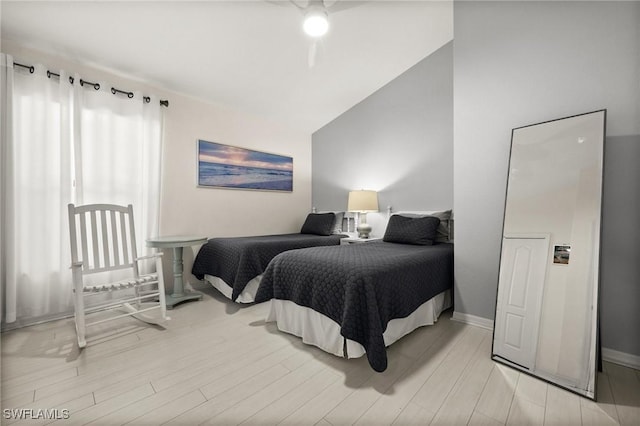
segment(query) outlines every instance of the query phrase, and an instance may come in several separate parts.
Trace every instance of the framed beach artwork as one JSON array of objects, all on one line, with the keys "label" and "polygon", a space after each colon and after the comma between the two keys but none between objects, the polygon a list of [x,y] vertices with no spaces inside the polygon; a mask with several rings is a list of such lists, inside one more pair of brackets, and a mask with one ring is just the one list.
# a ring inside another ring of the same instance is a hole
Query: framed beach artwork
[{"label": "framed beach artwork", "polygon": [[293,158],[291,157],[251,150],[202,140],[198,140],[198,186],[203,187],[243,189],[278,191],[286,191],[291,192],[293,188]]}]

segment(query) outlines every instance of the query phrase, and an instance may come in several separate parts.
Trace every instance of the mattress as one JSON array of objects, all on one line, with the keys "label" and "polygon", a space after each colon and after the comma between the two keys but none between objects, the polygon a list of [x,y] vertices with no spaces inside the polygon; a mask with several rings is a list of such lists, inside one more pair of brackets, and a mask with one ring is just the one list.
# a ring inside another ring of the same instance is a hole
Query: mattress
[{"label": "mattress", "polygon": [[[327,352],[340,357],[351,358],[359,358],[365,354],[365,349],[360,343],[343,337],[340,332],[340,325],[324,315],[309,308],[301,306],[289,300],[271,299],[266,322],[276,322],[279,330],[302,338],[304,343],[315,346]],[[407,317],[394,319],[389,322],[383,334],[385,346],[389,346],[404,336],[420,327],[435,324],[442,312],[452,306],[451,290],[446,290],[427,301]]]},{"label": "mattress", "polygon": [[[235,302],[245,304],[253,303],[255,301],[255,297],[262,275],[262,273],[249,281],[235,300]],[[225,282],[222,278],[206,274],[205,273],[204,279],[231,301],[233,296],[233,289],[231,285]]]}]

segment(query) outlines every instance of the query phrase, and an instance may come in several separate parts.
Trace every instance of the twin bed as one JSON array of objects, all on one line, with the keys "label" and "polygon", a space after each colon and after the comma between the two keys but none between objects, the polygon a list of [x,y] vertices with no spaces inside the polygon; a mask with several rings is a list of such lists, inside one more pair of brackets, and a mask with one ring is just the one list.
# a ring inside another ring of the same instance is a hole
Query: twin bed
[{"label": "twin bed", "polygon": [[[360,244],[340,245],[341,234],[317,236],[309,239],[303,234],[211,240],[201,250],[194,264],[194,274],[203,276],[224,294],[236,301],[243,302],[243,294],[258,303],[269,301],[270,309],[267,320],[276,322],[279,329],[302,338],[306,342],[338,356],[353,358],[365,355],[374,370],[383,371],[387,368],[386,347],[418,327],[434,323],[442,311],[451,306],[451,291],[453,280],[453,244],[449,243],[451,230],[450,211],[427,214],[391,216],[383,239]],[[202,271],[213,271],[211,266],[217,256],[229,265],[245,264],[234,273],[227,271],[216,276]],[[217,277],[223,282],[213,283]],[[300,249],[302,244],[313,244]]]},{"label": "twin bed", "polygon": [[340,245],[340,239],[347,237],[342,232],[342,225],[344,213],[329,213],[309,214],[302,227],[300,233],[246,237],[224,238],[212,238],[201,248],[194,261],[192,272],[196,278],[207,281],[225,296],[235,302],[242,303],[253,303],[263,273],[272,259],[280,253],[291,250],[321,246],[331,246]]},{"label": "twin bed", "polygon": [[218,238],[210,239],[200,250],[194,262],[192,273],[199,279],[204,279],[230,300],[240,303],[253,303],[263,273],[272,259],[277,255],[286,251],[311,247],[339,245],[344,235],[330,235],[300,234],[288,234],[248,237],[226,238]]}]

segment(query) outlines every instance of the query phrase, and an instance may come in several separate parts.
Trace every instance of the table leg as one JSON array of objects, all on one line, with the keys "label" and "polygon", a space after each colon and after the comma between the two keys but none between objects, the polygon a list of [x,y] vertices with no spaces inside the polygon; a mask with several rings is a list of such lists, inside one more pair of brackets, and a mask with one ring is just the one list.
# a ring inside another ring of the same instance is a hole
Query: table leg
[{"label": "table leg", "polygon": [[171,296],[176,297],[180,297],[184,295],[183,278],[183,247],[174,247],[173,250],[173,269],[174,281],[173,292]]},{"label": "table leg", "polygon": [[166,296],[166,304],[168,309],[173,309],[173,307],[179,303],[191,300],[202,300],[202,294],[197,292],[185,291],[183,280],[183,247],[173,247],[173,254],[174,256],[173,263],[174,285],[172,294]]}]

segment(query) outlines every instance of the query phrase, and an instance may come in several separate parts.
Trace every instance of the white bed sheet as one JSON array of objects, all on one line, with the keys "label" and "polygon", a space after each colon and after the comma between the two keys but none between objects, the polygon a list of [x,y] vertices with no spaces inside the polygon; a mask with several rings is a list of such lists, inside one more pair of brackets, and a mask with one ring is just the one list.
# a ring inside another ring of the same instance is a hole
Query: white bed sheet
[{"label": "white bed sheet", "polygon": [[[365,348],[357,342],[343,338],[340,333],[340,326],[334,321],[310,308],[300,306],[289,300],[271,299],[266,322],[276,322],[279,330],[302,338],[304,343],[316,346],[325,351],[340,357],[357,358],[365,355]],[[390,320],[383,335],[386,347],[390,345],[412,331],[422,326],[435,324],[442,311],[452,306],[451,290],[446,290],[424,303],[408,317]],[[346,354],[343,352],[346,339]]]},{"label": "white bed sheet", "polygon": [[[262,274],[255,277],[247,283],[245,289],[241,292],[236,301],[239,303],[253,303],[262,277]],[[225,296],[232,301],[233,288],[222,279],[220,277],[208,275],[205,274],[204,279]]]}]

